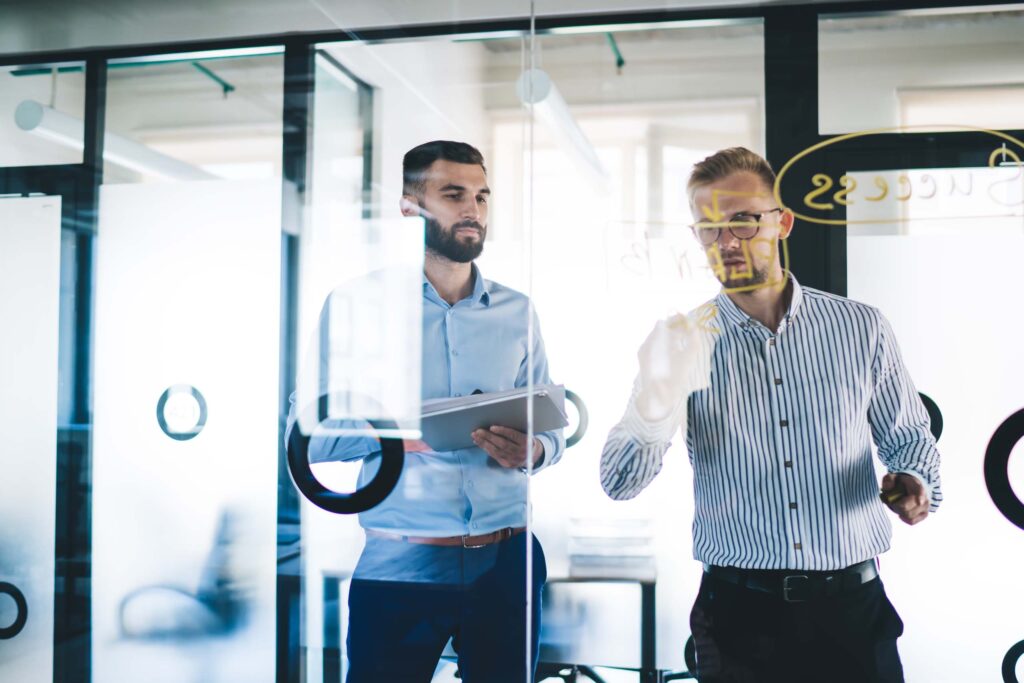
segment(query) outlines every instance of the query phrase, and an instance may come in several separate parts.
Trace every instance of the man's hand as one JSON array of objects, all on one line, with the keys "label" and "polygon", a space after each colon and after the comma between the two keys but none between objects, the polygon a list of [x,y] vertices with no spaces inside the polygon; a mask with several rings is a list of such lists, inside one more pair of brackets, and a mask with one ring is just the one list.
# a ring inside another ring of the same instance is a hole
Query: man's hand
[{"label": "man's hand", "polygon": [[912,475],[901,473],[893,474],[885,474],[882,480],[880,498],[903,522],[909,525],[914,525],[924,520],[929,515],[929,505],[927,492],[922,482]]},{"label": "man's hand", "polygon": [[537,438],[533,438],[532,449],[527,449],[527,435],[514,429],[502,426],[493,426],[489,429],[477,429],[471,435],[476,445],[483,449],[489,456],[505,468],[516,468],[526,466],[528,450],[532,450],[532,463],[536,464],[543,453],[543,446]]},{"label": "man's hand", "polygon": [[696,332],[686,316],[678,315],[667,320],[659,321],[640,348],[638,354],[641,390],[636,399],[636,407],[642,417],[652,422],[666,418],[687,389],[685,385],[686,377],[696,360],[697,349]]},{"label": "man's hand", "polygon": [[415,452],[424,452],[433,450],[427,443],[421,440],[417,440],[403,439],[403,448],[406,453]]}]

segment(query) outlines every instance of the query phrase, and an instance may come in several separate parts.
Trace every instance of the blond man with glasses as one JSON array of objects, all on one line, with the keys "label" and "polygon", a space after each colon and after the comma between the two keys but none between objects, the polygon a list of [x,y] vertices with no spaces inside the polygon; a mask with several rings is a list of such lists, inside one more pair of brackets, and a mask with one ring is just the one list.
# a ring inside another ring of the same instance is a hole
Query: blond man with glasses
[{"label": "blond man with glasses", "polygon": [[[694,472],[693,550],[705,569],[690,619],[697,652],[697,677],[704,683],[748,681],[835,682],[903,681],[903,673],[896,643],[904,628],[879,579],[877,556],[890,549],[890,511],[911,526],[924,520],[941,502],[939,458],[925,409],[904,366],[892,329],[878,309],[801,285],[783,266],[779,246],[794,230],[794,215],[774,201],[775,174],[764,159],[743,147],[719,151],[696,165],[688,184],[695,234],[724,289],[715,299],[691,314],[658,323],[639,351],[639,373],[623,419],[609,434],[601,459],[601,484],[612,499],[632,499],[657,475],[673,434],[681,428]],[[872,444],[887,472],[878,484],[872,460]]]}]

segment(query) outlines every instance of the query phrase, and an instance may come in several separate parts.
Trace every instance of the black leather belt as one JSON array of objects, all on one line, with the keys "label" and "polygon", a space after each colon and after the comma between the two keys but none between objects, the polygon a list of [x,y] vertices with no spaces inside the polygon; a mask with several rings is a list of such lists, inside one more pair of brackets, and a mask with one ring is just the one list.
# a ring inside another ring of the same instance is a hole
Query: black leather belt
[{"label": "black leather belt", "polygon": [[787,602],[801,602],[834,596],[851,591],[878,577],[878,573],[875,559],[870,559],[837,571],[761,570],[709,565],[705,565],[705,572],[715,579],[778,596]]}]

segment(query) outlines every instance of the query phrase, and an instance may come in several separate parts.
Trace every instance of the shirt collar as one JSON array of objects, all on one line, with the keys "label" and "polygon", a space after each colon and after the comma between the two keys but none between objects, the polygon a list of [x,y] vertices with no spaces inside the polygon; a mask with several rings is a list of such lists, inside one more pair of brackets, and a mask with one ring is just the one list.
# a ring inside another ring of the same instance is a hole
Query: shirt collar
[{"label": "shirt collar", "polygon": [[[720,314],[727,322],[746,328],[758,323],[739,308],[726,293],[723,289],[715,299]],[[792,296],[789,308],[780,326],[780,330],[784,330],[790,325],[802,306],[803,298],[802,288],[793,274],[787,271],[786,273],[793,286]]]},{"label": "shirt collar", "polygon": [[[474,281],[474,288],[468,299],[473,302],[479,302],[486,306],[490,305],[490,293],[489,284],[483,277],[477,265],[475,263],[471,264]],[[435,298],[439,301],[443,301],[433,286],[427,278],[424,271],[422,278],[424,294],[432,293]]]}]

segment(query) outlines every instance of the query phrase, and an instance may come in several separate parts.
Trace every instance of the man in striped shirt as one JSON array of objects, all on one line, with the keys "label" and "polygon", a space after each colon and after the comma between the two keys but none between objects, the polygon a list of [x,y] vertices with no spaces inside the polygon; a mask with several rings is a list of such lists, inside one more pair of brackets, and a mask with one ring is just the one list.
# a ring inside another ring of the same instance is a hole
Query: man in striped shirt
[{"label": "man in striped shirt", "polygon": [[[690,622],[697,649],[698,678],[702,681],[903,681],[896,641],[904,627],[878,579],[876,557],[890,548],[891,526],[886,507],[906,524],[917,524],[940,504],[939,458],[926,412],[905,368],[890,325],[877,309],[831,294],[803,287],[782,267],[778,246],[793,230],[794,215],[773,200],[774,172],[763,158],[741,147],[720,151],[696,165],[688,184],[695,231],[724,290],[696,312],[658,323],[639,351],[640,371],[622,421],[609,434],[601,459],[601,484],[612,499],[634,498],[658,473],[671,436],[681,425],[694,473],[694,556],[705,568]],[[887,472],[878,485],[872,459],[872,440]]]}]

